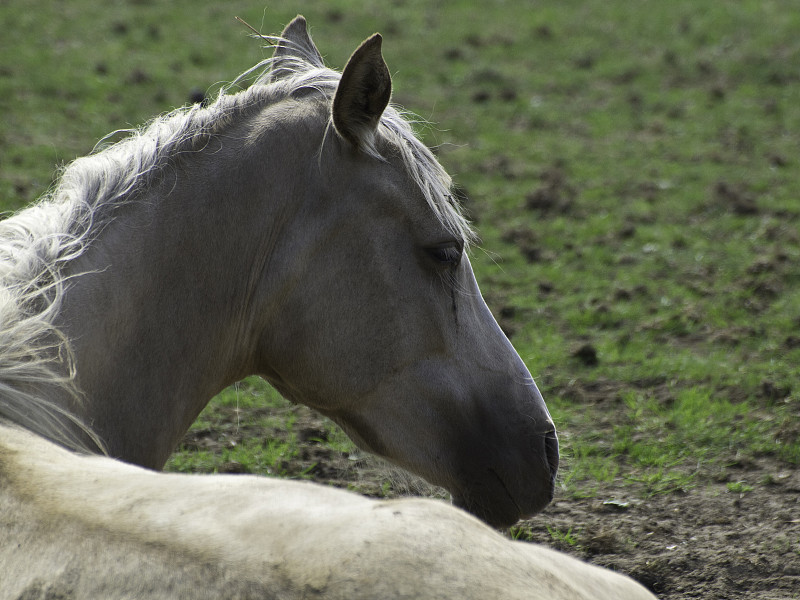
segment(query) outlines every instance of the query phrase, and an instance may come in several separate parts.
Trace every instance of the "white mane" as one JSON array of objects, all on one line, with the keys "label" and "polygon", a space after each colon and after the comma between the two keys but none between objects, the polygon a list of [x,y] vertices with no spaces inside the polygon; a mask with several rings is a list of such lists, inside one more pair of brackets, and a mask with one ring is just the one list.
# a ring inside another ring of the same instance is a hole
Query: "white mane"
[{"label": "white mane", "polygon": [[[61,273],[63,265],[80,255],[93,237],[113,215],[113,208],[136,197],[139,190],[146,190],[160,169],[177,155],[201,147],[207,139],[235,119],[243,118],[274,102],[303,90],[313,90],[330,100],[336,92],[340,73],[299,59],[288,61],[284,58],[279,62],[280,77],[273,76],[279,61],[270,58],[254,66],[221,92],[208,107],[197,105],[181,108],[156,118],[141,129],[129,131],[128,137],[114,144],[104,144],[110,136],[99,143],[94,152],[67,165],[55,187],[32,206],[0,223],[0,416],[74,450],[91,451],[86,442],[69,433],[68,421],[78,425],[99,449],[103,447],[90,428],[48,399],[52,393],[69,394],[78,403],[81,397],[73,385],[74,376],[68,343],[53,325],[66,284]],[[450,195],[451,179],[426,147],[415,136],[409,122],[401,111],[391,106],[383,114],[376,141],[363,150],[381,160],[380,149],[390,148],[401,156],[410,177],[420,186],[430,207],[445,227],[468,245],[474,234]],[[229,93],[234,85],[255,75],[254,83],[239,93]]]}]

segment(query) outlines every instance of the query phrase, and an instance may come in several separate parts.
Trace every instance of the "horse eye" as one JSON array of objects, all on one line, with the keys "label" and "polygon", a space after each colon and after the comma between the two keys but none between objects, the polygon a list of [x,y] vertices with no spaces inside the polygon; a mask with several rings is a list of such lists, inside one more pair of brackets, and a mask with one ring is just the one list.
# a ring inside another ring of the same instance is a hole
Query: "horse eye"
[{"label": "horse eye", "polygon": [[454,266],[460,263],[463,252],[463,244],[456,241],[452,241],[425,248],[426,252],[436,261],[444,265],[450,265]]}]

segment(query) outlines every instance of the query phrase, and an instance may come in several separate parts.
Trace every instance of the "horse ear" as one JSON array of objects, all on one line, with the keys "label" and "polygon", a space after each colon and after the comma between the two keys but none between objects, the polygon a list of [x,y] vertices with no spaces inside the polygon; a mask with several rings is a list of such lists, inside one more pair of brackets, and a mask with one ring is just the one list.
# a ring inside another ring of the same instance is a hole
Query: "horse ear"
[{"label": "horse ear", "polygon": [[356,147],[370,146],[375,131],[382,115],[389,102],[391,94],[391,78],[390,73],[381,53],[382,37],[378,34],[374,34],[360,45],[346,64],[334,98],[332,112],[334,125],[338,133]]},{"label": "horse ear", "polygon": [[306,20],[302,15],[298,15],[287,25],[281,35],[274,53],[270,77],[274,82],[298,71],[298,63],[307,63],[314,67],[324,67],[323,58],[308,33]]}]

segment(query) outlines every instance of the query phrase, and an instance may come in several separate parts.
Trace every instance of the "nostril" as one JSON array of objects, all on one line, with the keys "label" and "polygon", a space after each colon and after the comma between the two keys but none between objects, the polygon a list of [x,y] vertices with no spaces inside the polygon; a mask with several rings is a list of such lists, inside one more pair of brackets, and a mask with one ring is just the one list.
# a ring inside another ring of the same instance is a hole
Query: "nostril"
[{"label": "nostril", "polygon": [[555,480],[559,464],[559,449],[558,438],[555,430],[545,433],[545,452],[548,465],[550,469],[550,473],[552,480]]}]

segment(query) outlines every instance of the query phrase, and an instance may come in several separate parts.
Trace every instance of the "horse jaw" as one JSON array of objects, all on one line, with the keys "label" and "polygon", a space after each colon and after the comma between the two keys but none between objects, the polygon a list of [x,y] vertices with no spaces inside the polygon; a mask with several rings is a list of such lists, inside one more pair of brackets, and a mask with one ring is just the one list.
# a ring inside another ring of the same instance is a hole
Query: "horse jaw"
[{"label": "horse jaw", "polygon": [[[482,385],[472,377],[468,366],[451,361],[436,363],[421,361],[388,380],[354,411],[327,412],[359,447],[375,454],[448,490],[454,504],[496,527],[506,527],[538,513],[552,501],[559,461],[558,438],[538,389],[531,378],[525,385],[514,385],[513,380],[523,380],[498,371],[481,373],[486,385]],[[495,390],[502,390],[503,397],[497,396]]]}]

